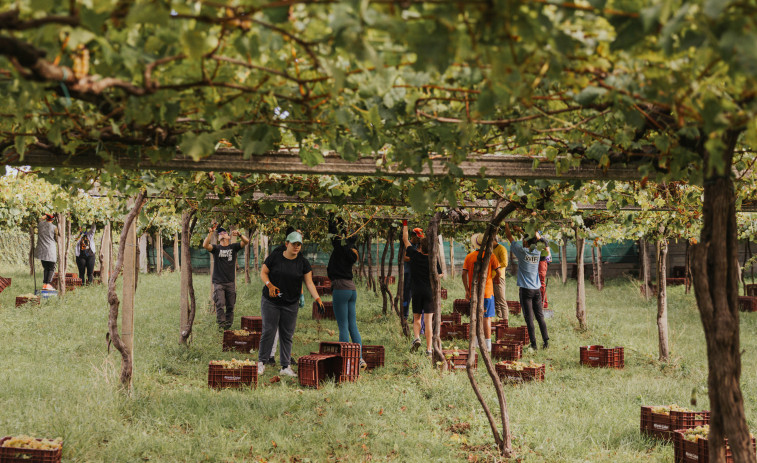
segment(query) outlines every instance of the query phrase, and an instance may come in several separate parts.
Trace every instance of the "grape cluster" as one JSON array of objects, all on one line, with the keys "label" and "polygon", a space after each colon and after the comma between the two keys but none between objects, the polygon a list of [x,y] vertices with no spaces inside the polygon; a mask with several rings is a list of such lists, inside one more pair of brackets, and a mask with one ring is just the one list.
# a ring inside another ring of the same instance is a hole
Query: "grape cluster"
[{"label": "grape cluster", "polygon": [[25,435],[21,435],[19,436],[13,436],[3,442],[2,446],[5,447],[26,449],[45,450],[56,450],[62,448],[62,438],[48,439],[37,439],[33,437]]},{"label": "grape cluster", "polygon": [[656,414],[669,415],[671,411],[684,412],[693,412],[695,411],[681,407],[676,404],[674,404],[667,406],[658,406],[652,408],[652,413]]},{"label": "grape cluster", "polygon": [[529,362],[527,363],[516,361],[505,361],[498,363],[506,368],[506,369],[511,370],[518,371],[522,371],[526,368],[540,368],[544,365],[534,362],[533,360],[529,360]]},{"label": "grape cluster", "polygon": [[699,439],[707,439],[709,432],[709,425],[702,425],[694,428],[686,429],[683,433],[684,439],[691,442],[695,442]]},{"label": "grape cluster", "polygon": [[248,336],[252,333],[246,330],[241,329],[239,330],[232,330],[232,332],[234,335],[241,336]]},{"label": "grape cluster", "polygon": [[235,368],[241,368],[244,366],[253,366],[257,365],[257,362],[248,359],[240,360],[233,358],[230,360],[214,360],[210,361],[210,365],[218,365],[228,369]]}]

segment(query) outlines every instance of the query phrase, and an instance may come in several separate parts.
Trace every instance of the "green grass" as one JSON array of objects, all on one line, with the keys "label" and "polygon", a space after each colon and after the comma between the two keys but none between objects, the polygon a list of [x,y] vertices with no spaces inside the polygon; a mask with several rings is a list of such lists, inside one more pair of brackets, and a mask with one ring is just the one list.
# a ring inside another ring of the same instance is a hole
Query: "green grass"
[{"label": "green grass", "polygon": [[[191,347],[178,346],[179,310],[178,275],[140,275],[136,302],[134,392],[128,397],[118,391],[119,354],[106,346],[107,312],[104,287],[81,288],[63,299],[48,300],[38,307],[13,308],[14,297],[32,290],[32,281],[21,266],[0,271],[0,275],[13,277],[13,285],[0,294],[0,435],[24,434],[64,438],[64,460],[73,462],[196,461],[230,462],[363,461],[494,461],[496,453],[487,423],[464,372],[443,375],[429,366],[423,355],[411,355],[394,317],[382,317],[380,299],[359,288],[358,321],[364,343],[386,345],[386,367],[362,376],[357,383],[338,386],[329,382],[320,391],[300,387],[294,378],[271,384],[276,371],[268,368],[256,390],[212,390],[207,387],[207,363],[213,359],[245,356],[220,351],[221,336],[216,330],[214,317],[200,303]],[[552,347],[527,356],[548,364],[545,383],[505,386],[515,449],[523,462],[673,462],[672,446],[639,436],[639,406],[650,404],[688,404],[693,389],[697,388],[698,409],[708,408],[704,338],[693,295],[684,295],[682,286],[670,288],[670,336],[673,359],[667,366],[657,362],[656,305],[639,297],[637,283],[626,279],[611,280],[602,293],[587,287],[589,332],[575,332],[574,300],[575,282],[563,287],[552,279],[549,299],[556,316],[548,321]],[[747,417],[754,430],[757,408],[756,316],[742,315],[742,381]],[[301,312],[293,350],[297,357],[317,348],[318,340],[337,340],[335,321],[312,322],[309,304]],[[620,371],[579,367],[578,347],[586,344],[624,345],[627,367]],[[260,284],[240,284],[235,328],[239,326],[239,315],[259,315]],[[459,278],[443,283],[451,292],[443,307],[449,312],[452,299],[463,295]],[[483,368],[477,374],[491,406],[496,406],[495,395]],[[198,302],[207,300],[209,277],[195,276]],[[515,297],[514,279],[508,278],[509,299]],[[522,317],[513,317],[514,324],[522,324]]]}]

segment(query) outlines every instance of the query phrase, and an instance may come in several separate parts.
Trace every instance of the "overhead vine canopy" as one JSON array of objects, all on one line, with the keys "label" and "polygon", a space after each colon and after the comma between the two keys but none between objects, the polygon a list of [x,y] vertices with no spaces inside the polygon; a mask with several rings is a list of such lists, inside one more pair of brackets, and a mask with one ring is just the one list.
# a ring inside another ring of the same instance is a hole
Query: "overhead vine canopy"
[{"label": "overhead vine canopy", "polygon": [[[304,164],[317,165],[329,149],[348,161],[379,153],[379,162],[421,170],[435,154],[444,155],[452,175],[460,174],[454,167],[474,153],[513,153],[555,160],[558,171],[588,160],[604,168],[621,163],[642,163],[641,173],[701,178],[701,144],[714,153],[723,148],[722,134],[729,130],[744,131],[747,143],[755,139],[753,88],[757,64],[754,18],[745,2],[615,1],[596,0],[563,4],[532,1],[396,2],[388,0],[331,2],[299,1],[72,1],[20,0],[8,3],[0,15],[0,68],[6,92],[1,104],[3,149],[10,157],[40,150],[59,155],[123,156],[171,159],[179,151],[196,160],[213,154],[223,139],[245,157],[295,145]],[[735,165],[747,169],[754,154],[744,150]]]}]

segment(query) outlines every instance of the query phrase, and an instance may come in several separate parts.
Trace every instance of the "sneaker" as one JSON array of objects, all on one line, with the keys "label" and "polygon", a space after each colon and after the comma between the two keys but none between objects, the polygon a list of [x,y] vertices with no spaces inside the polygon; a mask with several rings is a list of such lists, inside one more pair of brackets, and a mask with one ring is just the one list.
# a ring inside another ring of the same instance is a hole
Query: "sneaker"
[{"label": "sneaker", "polygon": [[287,376],[296,377],[297,375],[291,368],[291,366],[287,366],[286,368],[282,368],[279,372],[279,375],[283,376]]},{"label": "sneaker", "polygon": [[416,338],[413,342],[410,351],[413,353],[415,353],[419,348],[421,344],[420,338]]},{"label": "sneaker", "polygon": [[264,371],[265,371],[265,367],[264,363],[260,362],[258,362],[258,372],[257,370],[258,376],[263,375]]},{"label": "sneaker", "polygon": [[537,345],[536,343],[532,343],[531,345],[531,349],[535,351],[537,350]]},{"label": "sneaker", "polygon": [[547,349],[549,346],[548,340],[546,341],[544,341],[542,349]]},{"label": "sneaker", "polygon": [[367,369],[367,365],[366,361],[362,358],[360,358],[359,363],[359,367],[361,371],[363,371]]},{"label": "sneaker", "polygon": [[426,352],[427,357],[432,357],[433,355],[433,351],[429,351],[431,350],[427,351]]},{"label": "sneaker", "polygon": [[45,284],[42,286],[42,290],[51,291],[55,290],[55,288],[50,284]]}]

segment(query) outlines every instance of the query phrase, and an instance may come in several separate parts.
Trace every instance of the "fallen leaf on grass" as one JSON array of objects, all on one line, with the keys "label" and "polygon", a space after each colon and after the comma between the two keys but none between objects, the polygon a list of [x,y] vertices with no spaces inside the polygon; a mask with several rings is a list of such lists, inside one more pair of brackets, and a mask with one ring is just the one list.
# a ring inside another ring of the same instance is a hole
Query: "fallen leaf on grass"
[{"label": "fallen leaf on grass", "polygon": [[281,381],[281,378],[279,376],[275,376],[270,379],[270,383],[276,383]]}]

